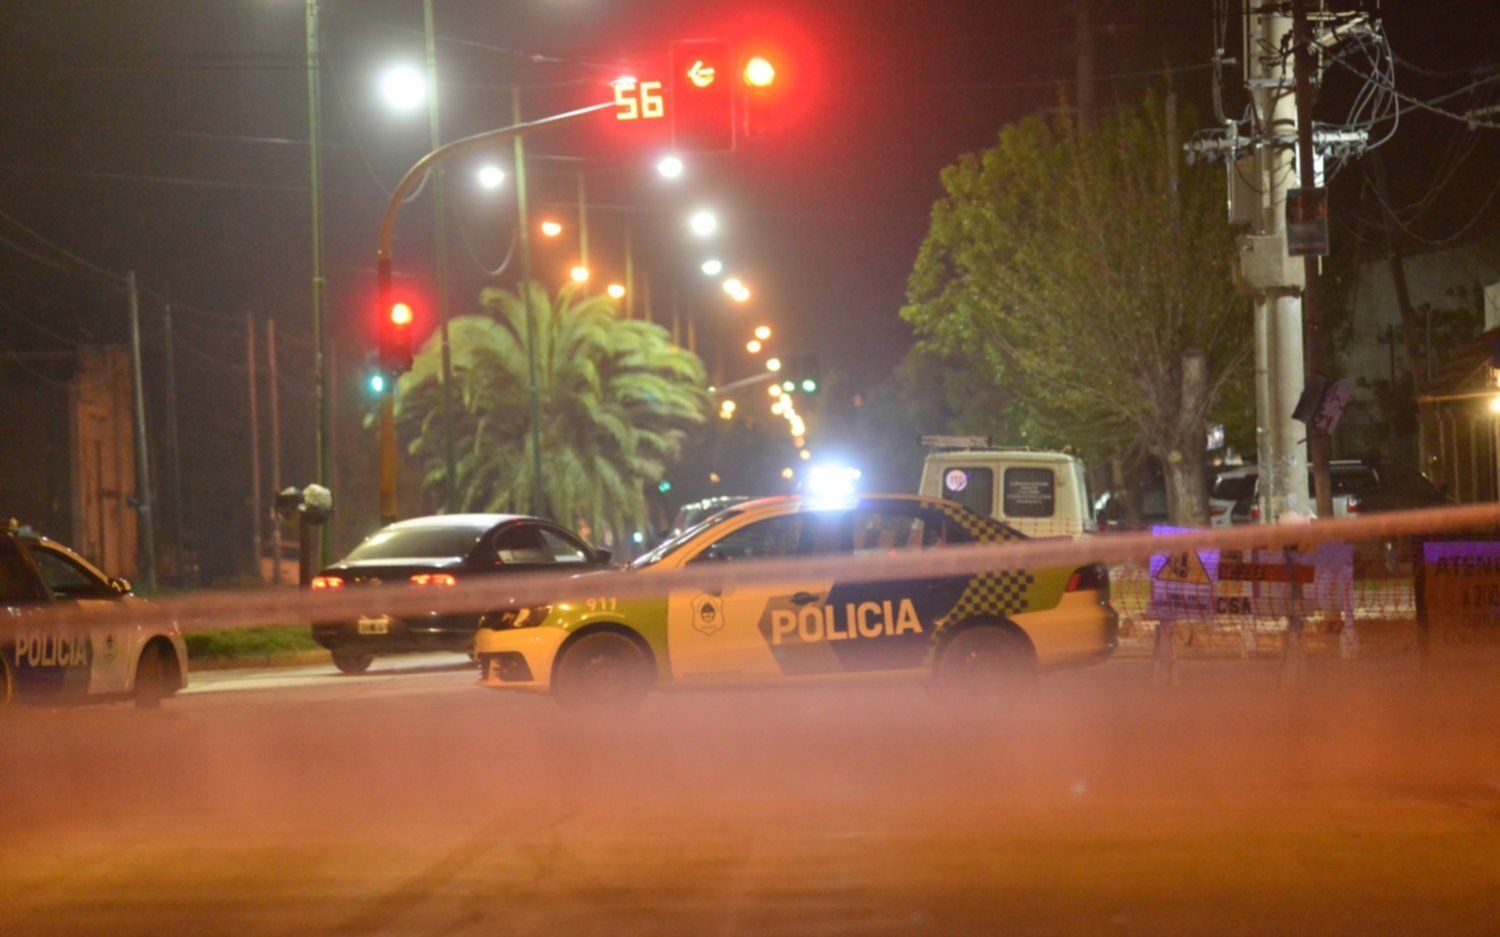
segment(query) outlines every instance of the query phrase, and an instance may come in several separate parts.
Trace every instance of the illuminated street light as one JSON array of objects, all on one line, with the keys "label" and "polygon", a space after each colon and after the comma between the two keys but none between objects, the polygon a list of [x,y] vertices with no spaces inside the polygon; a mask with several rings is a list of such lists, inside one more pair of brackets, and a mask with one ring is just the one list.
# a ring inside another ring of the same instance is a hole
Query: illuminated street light
[{"label": "illuminated street light", "polygon": [[763,325],[758,327],[754,331],[754,337],[759,340],[763,341],[767,340],[771,337],[772,331],[768,326]]},{"label": "illuminated street light", "polygon": [[611,283],[606,287],[606,292],[609,297],[616,300],[622,299],[626,293],[626,289],[622,284],[616,283]]},{"label": "illuminated street light", "polygon": [[425,103],[427,90],[425,77],[417,67],[403,63],[391,67],[384,72],[379,81],[380,93],[394,109],[405,112],[413,110]]},{"label": "illuminated street light", "polygon": [[731,296],[745,288],[741,280],[737,278],[732,277],[723,281],[722,287],[726,293],[730,294]]},{"label": "illuminated street light", "polygon": [[759,340],[753,340],[753,339],[746,343],[746,351],[752,354],[757,354],[762,350],[763,346]]},{"label": "illuminated street light", "polygon": [[546,220],[540,223],[540,230],[543,235],[550,238],[554,238],[560,235],[563,230],[563,226],[558,222],[551,220]]},{"label": "illuminated street light", "polygon": [[795,476],[794,470],[790,467],[784,467],[781,474],[782,479],[790,480]]},{"label": "illuminated street light", "polygon": [[779,384],[773,384],[768,389],[769,395],[773,397],[780,397],[784,392]]},{"label": "illuminated street light", "polygon": [[1489,408],[1492,413],[1500,414],[1500,394],[1491,398],[1489,404]]},{"label": "illuminated street light", "polygon": [[700,209],[689,218],[689,226],[693,233],[700,237],[709,237],[717,232],[719,225],[718,220],[714,213],[706,209]]},{"label": "illuminated street light", "polygon": [[776,372],[780,371],[782,364],[781,360],[775,357],[767,359],[765,367],[768,372]]},{"label": "illuminated street light", "polygon": [[590,274],[590,270],[585,266],[580,264],[572,267],[569,272],[569,276],[574,282],[582,284],[588,281]]},{"label": "illuminated street light", "polygon": [[498,189],[504,182],[505,174],[499,167],[491,164],[481,167],[478,172],[478,180],[481,186],[490,190]]},{"label": "illuminated street light", "polygon": [[670,155],[660,159],[655,166],[659,175],[665,179],[674,180],[679,178],[683,175],[685,168],[683,161],[675,155]]},{"label": "illuminated street light", "polygon": [[702,262],[701,269],[706,276],[716,276],[723,271],[723,264],[719,259],[712,258]]}]

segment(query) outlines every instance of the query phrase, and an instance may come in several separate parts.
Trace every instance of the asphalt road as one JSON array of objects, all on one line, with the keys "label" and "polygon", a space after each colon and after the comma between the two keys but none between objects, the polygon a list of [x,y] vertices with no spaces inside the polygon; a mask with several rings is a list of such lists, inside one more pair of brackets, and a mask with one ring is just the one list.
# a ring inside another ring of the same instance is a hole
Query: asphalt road
[{"label": "asphalt road", "polygon": [[1420,675],[1399,664],[1315,662],[1304,689],[1280,692],[1274,662],[1184,662],[1179,687],[1153,690],[1145,662],[1125,661],[1045,679],[1034,705],[1003,717],[957,718],[934,708],[919,689],[707,693],[654,697],[634,720],[581,722],[542,699],[478,690],[459,658],[419,658],[349,678],[324,667],[195,675],[191,690],[152,714],[121,706],[10,711],[0,721],[0,934],[248,934],[1402,934],[1500,934],[1500,690],[1495,671]]}]

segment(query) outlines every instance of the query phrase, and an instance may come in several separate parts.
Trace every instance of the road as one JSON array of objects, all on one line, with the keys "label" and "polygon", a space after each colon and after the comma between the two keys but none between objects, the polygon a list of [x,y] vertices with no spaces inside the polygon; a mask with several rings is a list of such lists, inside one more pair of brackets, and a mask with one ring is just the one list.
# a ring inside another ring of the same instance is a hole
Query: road
[{"label": "road", "polygon": [[636,719],[596,722],[567,717],[548,700],[478,690],[458,657],[379,663],[371,674],[350,678],[325,667],[195,674],[190,691],[150,714],[122,706],[11,711],[0,724],[0,928],[6,935],[243,934],[1391,934],[1496,935],[1500,926],[1500,684],[1490,672],[1423,675],[1397,665],[1316,662],[1303,689],[1279,692],[1274,662],[1184,662],[1180,686],[1154,690],[1146,663],[1128,660],[1046,678],[1033,705],[1002,717],[958,718],[940,712],[915,688],[712,693],[653,697]]}]

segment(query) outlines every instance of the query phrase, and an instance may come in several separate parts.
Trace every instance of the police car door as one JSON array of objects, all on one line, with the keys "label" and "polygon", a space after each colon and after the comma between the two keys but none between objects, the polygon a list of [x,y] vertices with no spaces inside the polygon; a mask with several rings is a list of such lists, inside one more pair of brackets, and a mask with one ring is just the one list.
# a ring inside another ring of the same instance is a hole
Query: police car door
[{"label": "police car door", "polygon": [[66,655],[68,667],[86,666],[88,694],[124,692],[127,688],[133,653],[129,626],[118,617],[120,595],[108,581],[60,550],[39,544],[32,548],[31,554],[46,586],[58,605],[71,602],[85,614],[86,622],[71,624],[56,634],[53,657],[60,661]]},{"label": "police car door", "polygon": [[[669,597],[668,620],[668,647],[674,679],[684,683],[754,681],[783,674],[773,650],[770,628],[771,615],[820,600],[830,584],[825,580],[784,580],[773,587],[759,586],[674,590]],[[704,547],[689,562],[694,566],[792,558],[806,553],[811,529],[805,514],[795,513],[761,519],[726,533]]]},{"label": "police car door", "polygon": [[71,671],[56,664],[55,626],[36,625],[36,613],[46,608],[49,603],[47,594],[33,566],[15,540],[0,535],[0,650],[15,682],[14,687],[0,686],[0,693],[13,692],[21,696],[64,694],[76,687],[79,696],[86,692],[87,676],[86,664],[81,664]]}]

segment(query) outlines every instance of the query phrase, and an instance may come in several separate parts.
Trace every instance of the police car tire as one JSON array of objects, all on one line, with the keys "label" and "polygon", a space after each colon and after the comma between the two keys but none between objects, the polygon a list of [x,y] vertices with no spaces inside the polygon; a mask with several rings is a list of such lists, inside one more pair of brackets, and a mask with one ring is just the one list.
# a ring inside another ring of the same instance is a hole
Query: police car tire
[{"label": "police car tire", "polygon": [[556,701],[566,709],[581,712],[629,712],[638,707],[650,689],[650,671],[648,658],[630,638],[612,631],[601,631],[584,635],[566,646],[554,672],[552,691]]},{"label": "police car tire", "polygon": [[374,656],[370,654],[340,649],[334,649],[332,653],[332,659],[335,666],[340,672],[347,674],[359,674],[367,671],[373,662]]},{"label": "police car tire", "polygon": [[944,647],[934,674],[933,693],[941,702],[967,706],[992,706],[1029,695],[1037,686],[1034,656],[1030,647],[1023,637],[999,625],[976,624],[959,631]]},{"label": "police car tire", "polygon": [[162,699],[170,694],[167,683],[167,664],[160,647],[149,643],[142,653],[137,665],[134,687],[134,699],[137,708],[152,710],[159,708]]},{"label": "police car tire", "polygon": [[8,661],[4,659],[3,655],[0,655],[0,707],[5,707],[14,702],[15,694],[15,682],[13,672]]}]

